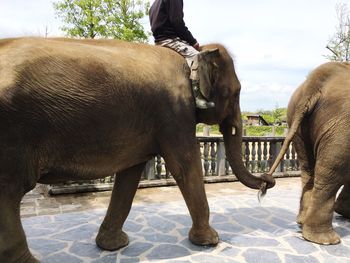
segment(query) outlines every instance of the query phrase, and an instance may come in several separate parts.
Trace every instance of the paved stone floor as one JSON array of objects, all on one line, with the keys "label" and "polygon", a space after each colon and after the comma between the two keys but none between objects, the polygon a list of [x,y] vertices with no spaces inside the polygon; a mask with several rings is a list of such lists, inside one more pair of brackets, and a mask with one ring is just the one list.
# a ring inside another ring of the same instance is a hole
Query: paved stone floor
[{"label": "paved stone floor", "polygon": [[106,210],[107,200],[110,193],[102,193],[48,198],[36,193],[30,193],[23,199],[22,220],[31,251],[44,263],[113,262],[127,263],[140,262],[168,262],[172,263],[199,262],[203,263],[248,262],[283,262],[287,263],[310,262],[350,262],[350,221],[338,215],[334,216],[334,227],[342,238],[342,243],[334,246],[321,246],[302,240],[299,226],[295,223],[300,191],[299,178],[290,178],[286,179],[278,179],[276,187],[269,191],[261,204],[257,201],[256,191],[244,188],[238,183],[230,183],[206,185],[211,214],[210,224],[218,231],[221,241],[217,247],[199,247],[191,244],[187,236],[191,222],[186,206],[176,187],[144,189],[139,190],[124,229],[129,235],[130,245],[116,252],[102,251],[96,247],[94,239]]}]

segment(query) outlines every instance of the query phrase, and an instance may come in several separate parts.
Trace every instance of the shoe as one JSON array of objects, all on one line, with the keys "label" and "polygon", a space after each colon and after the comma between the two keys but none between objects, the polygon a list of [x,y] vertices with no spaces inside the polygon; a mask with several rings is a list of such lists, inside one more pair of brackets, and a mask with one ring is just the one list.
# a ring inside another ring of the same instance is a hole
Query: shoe
[{"label": "shoe", "polygon": [[197,97],[195,99],[196,107],[200,109],[208,109],[213,108],[215,107],[215,103],[213,102],[208,102],[204,100]]},{"label": "shoe", "polygon": [[193,82],[193,87],[192,87],[194,92],[195,100],[196,107],[200,109],[208,109],[216,107],[214,102],[207,101],[206,99],[201,92],[199,88],[198,82]]}]

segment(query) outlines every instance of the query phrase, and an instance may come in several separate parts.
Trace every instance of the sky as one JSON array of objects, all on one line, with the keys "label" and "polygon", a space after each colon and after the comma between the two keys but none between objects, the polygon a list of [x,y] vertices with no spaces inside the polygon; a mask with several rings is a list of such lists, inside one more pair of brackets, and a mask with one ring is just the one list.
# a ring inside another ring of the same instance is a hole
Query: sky
[{"label": "sky", "polygon": [[[234,57],[236,72],[241,82],[241,111],[271,110],[277,107],[287,107],[289,99],[295,90],[305,79],[310,72],[319,65],[328,61],[323,56],[329,54],[325,47],[334,33],[338,22],[335,9],[337,3],[346,3],[350,8],[350,0],[190,0],[184,0],[185,23],[200,44],[221,43],[229,50]],[[46,27],[49,36],[64,36],[60,29],[61,23],[56,17],[51,0],[0,0],[0,38],[23,36],[45,36]],[[150,31],[147,18],[142,21],[146,30]]]}]

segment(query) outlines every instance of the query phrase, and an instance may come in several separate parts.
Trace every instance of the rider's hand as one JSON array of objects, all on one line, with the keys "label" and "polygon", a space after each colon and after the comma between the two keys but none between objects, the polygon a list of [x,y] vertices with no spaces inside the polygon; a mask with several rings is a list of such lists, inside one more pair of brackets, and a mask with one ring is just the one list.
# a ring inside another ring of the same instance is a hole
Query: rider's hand
[{"label": "rider's hand", "polygon": [[194,44],[193,47],[197,50],[199,51],[200,50],[200,46],[198,42]]}]

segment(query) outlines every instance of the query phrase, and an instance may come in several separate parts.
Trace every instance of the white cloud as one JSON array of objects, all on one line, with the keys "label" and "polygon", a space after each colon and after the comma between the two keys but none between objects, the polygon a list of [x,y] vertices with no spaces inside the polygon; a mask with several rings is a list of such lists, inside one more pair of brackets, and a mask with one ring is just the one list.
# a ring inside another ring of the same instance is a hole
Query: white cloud
[{"label": "white cloud", "polygon": [[277,106],[279,107],[283,107],[287,106],[290,96],[297,87],[292,85],[283,85],[279,83],[267,83],[255,84],[244,81],[242,81],[241,100],[240,104],[242,111],[254,111],[258,109],[273,109]]},{"label": "white cloud", "polygon": [[59,29],[59,21],[55,19],[55,15],[53,7],[52,1],[48,0],[0,0],[0,37],[4,37],[29,36],[29,35],[36,36],[45,36],[45,29],[47,26],[49,35],[53,36],[62,35]]}]

